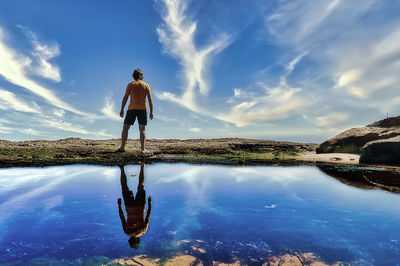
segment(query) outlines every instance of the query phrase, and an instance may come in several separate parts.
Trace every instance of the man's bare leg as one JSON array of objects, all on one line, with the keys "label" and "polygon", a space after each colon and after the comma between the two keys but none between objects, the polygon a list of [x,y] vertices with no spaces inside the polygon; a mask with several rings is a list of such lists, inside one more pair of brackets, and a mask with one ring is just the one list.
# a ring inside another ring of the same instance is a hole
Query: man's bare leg
[{"label": "man's bare leg", "polygon": [[118,166],[120,167],[121,177],[120,175],[120,180],[121,184],[122,192],[129,191],[129,188],[127,184],[127,180],[126,175],[124,170],[124,166],[120,165],[122,166]]},{"label": "man's bare leg", "polygon": [[139,124],[140,137],[141,149],[142,152],[144,153],[148,152],[145,149],[145,140],[146,136],[145,129],[145,125],[141,125]]},{"label": "man's bare leg", "polygon": [[123,127],[121,135],[121,147],[116,151],[124,151],[125,149],[126,142],[128,137],[128,133],[130,126],[129,124],[124,124]]},{"label": "man's bare leg", "polygon": [[139,176],[138,187],[138,192],[140,188],[141,189],[142,189],[143,191],[145,179],[144,172],[144,164],[142,164],[141,167]]}]

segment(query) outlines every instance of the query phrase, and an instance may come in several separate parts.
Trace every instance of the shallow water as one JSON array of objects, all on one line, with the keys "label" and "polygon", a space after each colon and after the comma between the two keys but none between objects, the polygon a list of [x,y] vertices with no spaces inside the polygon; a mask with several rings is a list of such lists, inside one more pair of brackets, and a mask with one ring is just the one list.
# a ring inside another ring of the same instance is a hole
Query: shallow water
[{"label": "shallow water", "polygon": [[[144,254],[156,258],[168,259],[178,254],[189,254],[208,264],[214,261],[229,263],[237,260],[249,264],[262,264],[268,257],[289,254],[313,253],[324,263],[347,262],[352,264],[397,265],[400,261],[400,195],[378,190],[365,190],[344,184],[330,177],[315,167],[274,167],[270,166],[236,167],[178,164],[155,164],[143,167],[145,197],[151,196],[152,204],[148,229],[141,237],[137,249],[130,247],[128,235],[124,233],[118,209],[118,198],[122,198],[121,208],[126,219],[126,204],[121,191],[121,168],[79,165],[42,168],[22,168],[0,169],[0,263],[30,264],[39,258],[55,261],[71,261],[80,263],[86,259],[103,256],[110,260]],[[127,183],[134,196],[137,192],[141,166],[124,166]],[[141,211],[144,220],[148,207],[146,203],[146,209]]]}]

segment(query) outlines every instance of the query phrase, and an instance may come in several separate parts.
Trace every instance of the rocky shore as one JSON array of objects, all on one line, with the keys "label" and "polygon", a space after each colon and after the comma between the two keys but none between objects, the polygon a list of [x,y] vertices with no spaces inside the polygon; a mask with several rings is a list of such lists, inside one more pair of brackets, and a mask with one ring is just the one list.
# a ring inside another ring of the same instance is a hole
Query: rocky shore
[{"label": "rocky shore", "polygon": [[[29,141],[14,141],[0,140],[0,167],[25,166],[46,166],[78,163],[110,165],[146,162],[182,162],[228,164],[302,164],[301,156],[306,155],[310,156],[315,153],[316,144],[272,141],[264,140],[231,138],[209,139],[191,139],[187,140],[169,139],[147,139],[146,147],[151,153],[145,156],[140,153],[139,140],[128,140],[126,147],[126,152],[118,153],[113,152],[118,148],[120,143],[120,139],[96,140],[73,138],[52,141],[45,140]],[[308,163],[314,160],[310,157],[303,161]]]},{"label": "rocky shore", "polygon": [[[180,162],[237,165],[315,165],[320,163],[327,164],[360,165],[385,165],[386,161],[379,162],[371,161],[366,163],[362,161],[363,155],[351,153],[339,147],[340,140],[333,144],[330,139],[327,152],[320,153],[326,142],[321,144],[290,142],[236,138],[198,139],[181,140],[177,139],[147,139],[146,148],[151,152],[145,155],[141,155],[139,140],[135,139],[127,140],[126,152],[115,153],[120,144],[120,139],[97,140],[74,138],[52,140],[16,141],[0,140],[0,168],[7,167],[49,166],[54,165],[77,164],[75,163],[106,165],[147,163],[158,162]],[[374,149],[369,142],[364,149],[366,154]],[[384,167],[392,167],[390,163]],[[340,148],[329,148],[332,146]],[[383,144],[387,145],[388,141]]]}]

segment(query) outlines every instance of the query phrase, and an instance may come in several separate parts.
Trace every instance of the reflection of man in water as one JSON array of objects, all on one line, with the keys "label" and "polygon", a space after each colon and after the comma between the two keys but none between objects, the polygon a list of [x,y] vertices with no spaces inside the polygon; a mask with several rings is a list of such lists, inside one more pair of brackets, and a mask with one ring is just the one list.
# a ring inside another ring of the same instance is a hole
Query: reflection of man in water
[{"label": "reflection of man in water", "polygon": [[120,166],[121,174],[121,181],[122,193],[124,201],[125,208],[127,215],[127,220],[125,220],[124,214],[121,205],[121,198],[118,199],[119,214],[124,232],[132,238],[129,239],[129,243],[131,247],[137,249],[141,240],[138,238],[147,232],[148,228],[151,211],[151,197],[148,197],[148,208],[145,220],[144,217],[146,201],[146,196],[144,188],[144,165],[141,166],[138,185],[137,190],[136,197],[134,197],[127,184],[127,180],[126,175],[124,170],[124,166]]}]

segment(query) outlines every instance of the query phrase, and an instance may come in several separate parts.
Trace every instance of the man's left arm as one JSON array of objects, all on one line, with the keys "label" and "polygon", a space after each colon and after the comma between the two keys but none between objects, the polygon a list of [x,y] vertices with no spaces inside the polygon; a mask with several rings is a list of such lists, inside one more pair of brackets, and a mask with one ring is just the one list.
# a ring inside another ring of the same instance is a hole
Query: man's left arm
[{"label": "man's left arm", "polygon": [[119,214],[123,229],[125,231],[127,223],[126,222],[123,211],[121,207],[121,200],[119,197],[118,202],[118,204]]},{"label": "man's left arm", "polygon": [[147,97],[148,99],[150,111],[150,116],[149,114],[150,119],[153,119],[153,103],[151,93],[150,87],[148,87]]}]

